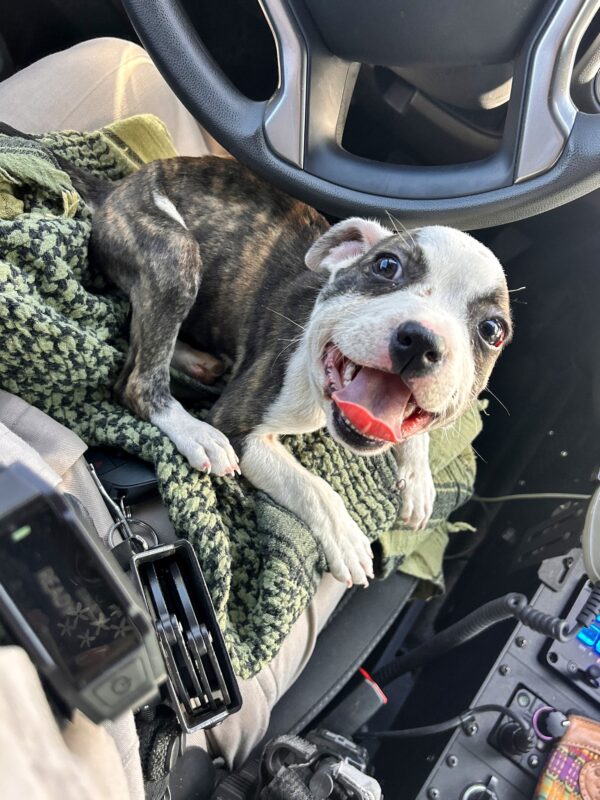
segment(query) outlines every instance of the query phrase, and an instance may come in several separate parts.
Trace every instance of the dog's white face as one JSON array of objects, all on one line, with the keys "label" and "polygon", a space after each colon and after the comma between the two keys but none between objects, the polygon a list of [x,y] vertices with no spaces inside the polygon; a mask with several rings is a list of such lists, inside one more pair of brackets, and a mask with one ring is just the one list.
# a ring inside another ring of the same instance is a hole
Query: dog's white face
[{"label": "dog's white face", "polygon": [[507,285],[501,265],[490,250],[465,233],[438,225],[398,235],[372,221],[354,218],[332,227],[307,253],[306,262],[310,269],[328,271],[329,279],[321,292],[307,328],[311,380],[320,397],[330,433],[343,444],[360,453],[377,453],[418,433],[445,426],[460,415],[485,386],[496,359],[511,335],[511,327]]}]

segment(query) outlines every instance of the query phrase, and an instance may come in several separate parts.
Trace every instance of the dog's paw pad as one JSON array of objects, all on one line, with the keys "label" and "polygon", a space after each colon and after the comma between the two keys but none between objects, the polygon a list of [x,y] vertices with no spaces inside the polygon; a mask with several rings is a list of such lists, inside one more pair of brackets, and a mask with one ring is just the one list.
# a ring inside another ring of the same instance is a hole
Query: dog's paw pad
[{"label": "dog's paw pad", "polygon": [[196,379],[207,384],[212,384],[222,375],[225,370],[225,366],[223,362],[208,353],[196,350],[189,345],[183,342],[177,341],[172,359],[172,366],[186,373]]}]

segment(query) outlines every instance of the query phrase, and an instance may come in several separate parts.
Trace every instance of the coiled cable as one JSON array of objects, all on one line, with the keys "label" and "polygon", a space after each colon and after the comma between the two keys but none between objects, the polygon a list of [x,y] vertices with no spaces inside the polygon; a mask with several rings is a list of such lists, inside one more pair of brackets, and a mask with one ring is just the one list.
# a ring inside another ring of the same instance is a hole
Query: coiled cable
[{"label": "coiled cable", "polygon": [[525,595],[517,593],[510,593],[487,603],[464,618],[433,637],[427,642],[396,658],[376,671],[372,676],[377,684],[384,686],[398,677],[440,657],[452,649],[467,642],[499,622],[514,618],[529,628],[547,637],[564,643],[573,638],[581,628],[589,626],[600,613],[600,584],[596,584],[592,590],[588,599],[577,616],[576,623],[571,625],[565,620],[542,612],[529,605]]}]

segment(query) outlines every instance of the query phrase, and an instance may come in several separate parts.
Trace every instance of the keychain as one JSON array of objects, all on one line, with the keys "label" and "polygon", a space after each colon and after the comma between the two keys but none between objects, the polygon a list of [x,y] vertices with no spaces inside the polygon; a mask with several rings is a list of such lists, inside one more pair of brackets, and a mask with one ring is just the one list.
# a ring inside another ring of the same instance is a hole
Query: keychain
[{"label": "keychain", "polygon": [[222,634],[197,557],[190,543],[184,540],[161,545],[156,531],[146,522],[132,516],[122,496],[118,504],[107,492],[93,466],[89,465],[90,473],[114,520],[106,535],[106,542],[121,567],[130,573],[149,612],[167,670],[167,679],[162,698],[174,711],[182,731],[188,733],[217,724],[241,707],[241,697]]},{"label": "keychain", "polygon": [[[132,516],[130,510],[125,506],[123,497],[118,505],[109,495],[99,478],[93,465],[89,464],[89,471],[96,486],[104,500],[114,521],[109,529],[105,540],[109,548],[123,569],[129,569],[131,558],[137,553],[142,552],[159,545],[159,540],[155,530],[146,522]],[[119,536],[122,541],[117,541]]]}]

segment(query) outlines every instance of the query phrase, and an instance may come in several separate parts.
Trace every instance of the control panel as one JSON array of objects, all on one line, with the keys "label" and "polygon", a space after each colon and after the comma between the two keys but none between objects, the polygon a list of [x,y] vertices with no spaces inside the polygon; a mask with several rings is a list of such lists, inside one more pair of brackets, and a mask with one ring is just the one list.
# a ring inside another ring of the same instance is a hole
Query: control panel
[{"label": "control panel", "polygon": [[[600,720],[600,618],[575,639],[563,645],[553,642],[521,625],[517,625],[477,694],[471,703],[472,707],[490,704],[507,706],[518,711],[532,726],[533,734],[527,738],[519,726],[502,713],[479,714],[467,725],[463,725],[454,732],[417,796],[417,800],[530,800],[552,747],[565,730],[570,712]],[[541,612],[573,619],[589,593],[580,551],[571,551],[568,568],[558,582],[555,578],[542,583],[531,603]],[[598,667],[598,687],[593,684],[596,667]],[[539,575],[544,582],[544,569]]]},{"label": "control panel", "polygon": [[[577,688],[593,699],[596,703],[600,704],[600,614],[594,623],[580,631],[576,638],[564,643],[556,642],[551,643],[546,654],[546,660],[549,666],[556,671],[566,680],[573,683]],[[591,589],[589,582],[585,582],[573,603],[567,618],[570,623],[574,620],[577,612],[586,601]]]},{"label": "control panel", "polygon": [[521,727],[513,720],[503,716],[498,721],[489,738],[489,742],[498,752],[518,766],[527,774],[535,778],[540,772],[551,745],[555,738],[562,735],[567,717],[555,708],[531,689],[523,685],[518,685],[506,706],[516,710],[531,725],[535,735],[530,738],[525,736]]}]

